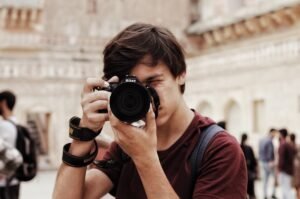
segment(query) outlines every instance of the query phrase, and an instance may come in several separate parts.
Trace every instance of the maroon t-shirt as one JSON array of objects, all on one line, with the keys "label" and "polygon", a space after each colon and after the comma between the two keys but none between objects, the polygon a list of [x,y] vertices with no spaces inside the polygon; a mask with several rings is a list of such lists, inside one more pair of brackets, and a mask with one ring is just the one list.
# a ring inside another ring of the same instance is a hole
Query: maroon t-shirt
[{"label": "maroon t-shirt", "polygon": [[[181,137],[168,149],[164,151],[158,151],[158,153],[162,167],[171,185],[181,199],[188,199],[192,198],[203,199],[246,199],[246,194],[247,180],[245,159],[242,151],[235,138],[224,131],[216,135],[209,144],[202,160],[202,165],[198,170],[198,175],[195,186],[191,184],[191,171],[190,156],[197,144],[202,129],[215,122],[196,113],[191,123]],[[131,160],[111,168],[99,168],[112,180],[114,187],[111,193],[118,199],[143,199],[147,198],[140,178],[133,162]],[[113,159],[122,162],[122,153],[120,147],[114,142],[110,149],[105,155],[104,159]]]},{"label": "maroon t-shirt", "polygon": [[278,150],[279,158],[278,168],[280,172],[283,172],[287,174],[292,176],[294,173],[294,169],[293,165],[294,161],[294,158],[296,154],[296,151],[295,147],[291,144],[285,141],[282,141],[280,145]]}]

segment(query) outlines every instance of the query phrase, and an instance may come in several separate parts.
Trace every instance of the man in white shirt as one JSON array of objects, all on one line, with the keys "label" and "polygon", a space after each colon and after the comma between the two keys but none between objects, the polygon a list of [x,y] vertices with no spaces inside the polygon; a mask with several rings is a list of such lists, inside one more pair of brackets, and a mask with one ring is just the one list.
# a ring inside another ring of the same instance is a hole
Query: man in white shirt
[{"label": "man in white shirt", "polygon": [[[16,126],[11,122],[16,122],[16,118],[13,115],[13,109],[16,102],[16,97],[12,92],[8,91],[4,91],[0,93],[0,114],[2,118],[2,120],[0,120],[0,138],[6,142],[7,143],[14,147],[16,146],[17,132]],[[18,199],[19,197],[19,190],[20,186],[19,182],[15,179],[12,180],[9,186],[5,189],[6,183],[6,177],[4,176],[0,176],[0,198],[3,199]]]}]

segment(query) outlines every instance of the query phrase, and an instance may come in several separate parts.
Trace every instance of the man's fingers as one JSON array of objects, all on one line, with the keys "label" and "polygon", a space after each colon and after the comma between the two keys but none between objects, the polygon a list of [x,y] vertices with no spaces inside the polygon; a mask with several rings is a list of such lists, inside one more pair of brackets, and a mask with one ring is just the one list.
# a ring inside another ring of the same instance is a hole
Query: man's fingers
[{"label": "man's fingers", "polygon": [[89,120],[89,121],[97,123],[100,122],[108,121],[108,114],[104,113],[90,113],[86,116]]},{"label": "man's fingers", "polygon": [[155,116],[152,105],[151,104],[148,112],[146,116],[146,127],[145,127],[147,131],[154,132],[156,132],[156,125]]},{"label": "man's fingers", "polygon": [[90,103],[85,106],[83,111],[87,114],[89,113],[93,113],[97,112],[101,110],[106,110],[107,108],[107,104],[109,103],[105,100],[97,100],[99,101],[95,101],[91,103]]},{"label": "man's fingers", "polygon": [[98,100],[108,100],[108,98],[109,92],[107,91],[96,91],[94,92],[85,94],[83,97],[81,104],[83,107],[86,104],[91,103]]},{"label": "man's fingers", "polygon": [[119,82],[119,78],[116,76],[114,76],[107,81],[111,83],[114,82]]},{"label": "man's fingers", "polygon": [[92,92],[95,87],[101,87],[99,88],[106,87],[108,86],[108,82],[105,81],[100,78],[88,78],[87,77],[86,82],[83,89],[83,94],[87,93]]}]

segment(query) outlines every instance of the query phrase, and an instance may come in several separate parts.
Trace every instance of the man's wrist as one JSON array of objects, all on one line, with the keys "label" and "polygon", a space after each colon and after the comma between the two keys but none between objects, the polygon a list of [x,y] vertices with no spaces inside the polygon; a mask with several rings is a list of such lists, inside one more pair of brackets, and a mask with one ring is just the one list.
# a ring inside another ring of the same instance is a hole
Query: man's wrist
[{"label": "man's wrist", "polygon": [[63,155],[62,159],[64,163],[72,167],[85,167],[93,162],[97,155],[98,151],[97,143],[94,139],[93,144],[94,142],[94,147],[93,151],[87,154],[83,155],[75,155],[71,153],[70,154],[70,149],[71,143],[67,144],[63,147]]},{"label": "man's wrist", "polygon": [[105,123],[101,124],[103,123],[99,123],[99,125],[96,129],[96,127],[94,128],[90,127],[93,126],[86,121],[85,120],[83,117],[80,121],[79,126],[79,127],[84,128],[88,128],[95,132],[97,132],[103,128],[104,124]]},{"label": "man's wrist", "polygon": [[83,141],[89,141],[94,140],[96,136],[98,136],[101,132],[102,129],[95,131],[87,127],[82,127],[80,126],[81,120],[79,117],[73,116],[69,121],[69,137],[76,140]]},{"label": "man's wrist", "polygon": [[153,153],[153,154],[147,156],[143,156],[135,158],[133,158],[133,161],[135,165],[137,168],[138,169],[147,169],[147,168],[152,166],[156,164],[156,163],[160,164],[160,161],[157,153]]},{"label": "man's wrist", "polygon": [[69,152],[71,154],[75,156],[82,156],[86,155],[90,153],[94,146],[94,142],[93,140],[91,141],[84,142],[76,140],[73,140],[70,147]]}]

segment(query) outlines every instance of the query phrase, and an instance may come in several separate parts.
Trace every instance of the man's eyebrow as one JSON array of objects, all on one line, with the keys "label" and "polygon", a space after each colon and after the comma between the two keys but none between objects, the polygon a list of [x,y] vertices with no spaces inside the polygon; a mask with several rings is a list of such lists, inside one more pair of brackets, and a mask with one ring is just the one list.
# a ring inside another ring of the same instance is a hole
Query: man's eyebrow
[{"label": "man's eyebrow", "polygon": [[153,75],[149,77],[144,80],[146,82],[150,81],[156,78],[162,77],[164,75],[162,74],[157,74]]}]

